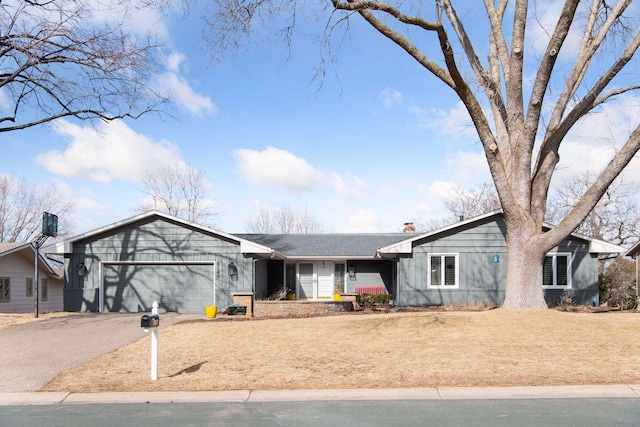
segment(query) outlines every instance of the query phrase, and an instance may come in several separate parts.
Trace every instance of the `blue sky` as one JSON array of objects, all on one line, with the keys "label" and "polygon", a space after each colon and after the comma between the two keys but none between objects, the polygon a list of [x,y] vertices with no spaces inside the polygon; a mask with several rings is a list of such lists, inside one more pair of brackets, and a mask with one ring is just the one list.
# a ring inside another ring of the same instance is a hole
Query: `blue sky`
[{"label": "blue sky", "polygon": [[[99,133],[86,123],[68,120],[47,126],[0,135],[1,146],[0,171],[40,186],[52,182],[76,199],[75,233],[81,233],[132,216],[142,197],[140,178],[144,172],[183,163],[203,171],[212,188],[209,196],[223,207],[214,226],[228,233],[247,231],[245,225],[258,206],[309,209],[328,232],[400,232],[405,221],[422,221],[447,215],[443,203],[457,184],[468,187],[490,179],[478,139],[456,97],[403,52],[364,25],[357,25],[336,51],[336,64],[327,74],[319,91],[312,77],[318,58],[318,47],[304,31],[315,32],[319,24],[301,24],[288,61],[283,46],[261,42],[236,57],[208,67],[209,55],[201,49],[198,10],[186,17],[180,13],[159,15],[146,11],[133,19],[142,28],[154,28],[165,39],[164,70],[157,79],[174,90],[177,96],[172,113],[176,118],[147,115],[136,121],[128,120],[99,125]],[[614,145],[601,142],[608,138],[623,138],[612,134],[632,125],[628,116],[618,117],[620,108],[639,118],[640,104],[632,98],[591,119],[568,141],[560,176],[602,166]],[[628,173],[640,172],[637,160]],[[609,124],[602,127],[601,116],[608,116]]]}]

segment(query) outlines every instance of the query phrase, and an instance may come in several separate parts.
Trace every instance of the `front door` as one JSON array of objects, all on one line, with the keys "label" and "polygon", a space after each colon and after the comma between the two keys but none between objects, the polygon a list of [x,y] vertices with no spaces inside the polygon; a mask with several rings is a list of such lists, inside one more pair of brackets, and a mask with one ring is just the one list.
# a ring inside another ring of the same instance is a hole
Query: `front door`
[{"label": "front door", "polygon": [[300,263],[298,266],[298,289],[297,294],[299,299],[315,299],[314,293],[315,289],[314,263]]},{"label": "front door", "polygon": [[298,288],[297,293],[299,299],[328,299],[332,298],[333,292],[334,262],[310,262],[308,263],[298,263]]},{"label": "front door", "polygon": [[317,282],[317,299],[332,299],[334,290],[334,282],[333,278],[334,268],[334,262],[316,262]]}]

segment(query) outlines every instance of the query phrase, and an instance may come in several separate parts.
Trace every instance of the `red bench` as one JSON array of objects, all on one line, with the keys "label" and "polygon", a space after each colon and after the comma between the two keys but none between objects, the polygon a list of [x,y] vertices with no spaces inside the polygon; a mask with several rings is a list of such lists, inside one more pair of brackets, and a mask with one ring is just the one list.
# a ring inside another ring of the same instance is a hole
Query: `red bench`
[{"label": "red bench", "polygon": [[355,292],[359,294],[386,294],[387,292],[386,287],[384,286],[356,286],[355,288]]}]

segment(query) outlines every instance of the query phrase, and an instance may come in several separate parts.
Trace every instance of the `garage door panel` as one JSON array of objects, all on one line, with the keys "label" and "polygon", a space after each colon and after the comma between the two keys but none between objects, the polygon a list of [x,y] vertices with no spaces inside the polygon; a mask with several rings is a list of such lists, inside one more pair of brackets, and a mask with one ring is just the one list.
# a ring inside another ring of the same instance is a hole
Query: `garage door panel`
[{"label": "garage door panel", "polygon": [[203,311],[205,306],[212,303],[213,295],[213,267],[209,265],[121,265],[113,264],[104,266],[104,311],[128,312],[149,311],[154,300],[158,301],[161,310],[166,311],[188,312]]}]

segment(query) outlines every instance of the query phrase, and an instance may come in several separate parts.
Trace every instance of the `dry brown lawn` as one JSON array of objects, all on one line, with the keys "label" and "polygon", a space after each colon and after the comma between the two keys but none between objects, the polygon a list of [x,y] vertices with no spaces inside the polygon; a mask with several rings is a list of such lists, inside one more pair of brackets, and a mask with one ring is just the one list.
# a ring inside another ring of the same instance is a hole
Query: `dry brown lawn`
[{"label": "dry brown lawn", "polygon": [[425,312],[334,316],[313,318],[230,321],[219,319],[177,324],[160,330],[159,379],[150,381],[150,340],[148,336],[134,343],[60,375],[42,390],[49,391],[89,392],[108,391],[180,391],[195,390],[360,388],[466,386],[512,386],[640,383],[640,313],[569,313],[552,310],[527,312],[498,310],[476,312]]}]

